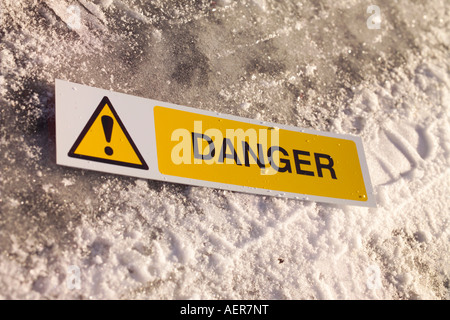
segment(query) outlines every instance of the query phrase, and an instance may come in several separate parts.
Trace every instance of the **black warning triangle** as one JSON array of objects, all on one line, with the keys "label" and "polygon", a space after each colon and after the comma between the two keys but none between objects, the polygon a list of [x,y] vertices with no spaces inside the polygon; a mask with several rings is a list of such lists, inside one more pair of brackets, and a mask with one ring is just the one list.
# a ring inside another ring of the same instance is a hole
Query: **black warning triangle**
[{"label": "black warning triangle", "polygon": [[122,166],[148,170],[148,166],[139,151],[107,96],[105,96],[101,101],[75,142],[68,154],[69,157],[112,164]]}]

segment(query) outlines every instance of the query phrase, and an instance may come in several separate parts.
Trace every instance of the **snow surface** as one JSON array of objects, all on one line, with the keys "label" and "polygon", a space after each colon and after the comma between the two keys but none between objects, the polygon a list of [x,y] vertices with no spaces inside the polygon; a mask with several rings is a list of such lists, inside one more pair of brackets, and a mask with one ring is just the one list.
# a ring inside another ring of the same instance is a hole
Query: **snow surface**
[{"label": "snow surface", "polygon": [[[447,0],[417,1],[281,1],[259,0],[234,1],[48,0],[1,0],[0,13],[0,299],[449,299],[450,135],[450,4]],[[252,195],[131,178],[56,166],[54,127],[54,82],[56,78],[188,106],[289,125],[362,136],[378,207],[372,209]],[[367,28],[367,7],[373,4],[380,6],[380,29]]]}]

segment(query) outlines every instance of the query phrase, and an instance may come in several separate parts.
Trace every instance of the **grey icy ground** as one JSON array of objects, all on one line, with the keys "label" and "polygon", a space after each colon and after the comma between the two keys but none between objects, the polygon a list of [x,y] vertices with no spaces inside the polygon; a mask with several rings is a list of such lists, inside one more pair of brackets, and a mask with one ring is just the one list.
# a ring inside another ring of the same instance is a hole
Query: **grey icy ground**
[{"label": "grey icy ground", "polygon": [[[450,254],[450,114],[450,3],[446,0],[418,1],[392,0],[356,1],[191,0],[187,1],[95,0],[1,0],[0,11],[0,299],[449,299]],[[378,205],[374,209],[253,195],[152,181],[57,166],[55,160],[54,110],[55,78],[191,107],[306,128],[357,135],[362,137]],[[380,7],[379,30],[367,27],[369,5]]]}]

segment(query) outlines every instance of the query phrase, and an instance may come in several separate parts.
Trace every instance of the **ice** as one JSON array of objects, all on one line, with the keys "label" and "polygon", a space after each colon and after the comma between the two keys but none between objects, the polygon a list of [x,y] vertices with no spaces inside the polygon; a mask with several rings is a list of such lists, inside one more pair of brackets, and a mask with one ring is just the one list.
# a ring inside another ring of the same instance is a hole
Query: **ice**
[{"label": "ice", "polygon": [[[215,1],[55,0],[33,1],[1,0],[0,11],[0,298],[12,299],[449,299],[449,280],[450,145],[449,2],[377,1],[381,12],[380,29],[367,29],[367,5],[356,0],[319,2],[256,0],[239,1],[219,0]],[[158,100],[270,122],[361,136],[377,200],[376,209],[322,204],[307,200],[255,195],[151,181],[57,166],[55,160],[54,111],[54,82],[58,78]]]}]

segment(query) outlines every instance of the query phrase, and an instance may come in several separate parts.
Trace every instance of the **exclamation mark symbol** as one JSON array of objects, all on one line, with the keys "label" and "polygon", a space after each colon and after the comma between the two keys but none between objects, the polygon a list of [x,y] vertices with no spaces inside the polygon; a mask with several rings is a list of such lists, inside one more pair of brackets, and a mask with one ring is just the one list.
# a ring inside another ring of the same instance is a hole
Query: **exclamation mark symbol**
[{"label": "exclamation mark symbol", "polygon": [[[103,129],[105,136],[107,142],[110,143],[111,141],[112,132],[113,128],[114,121],[110,116],[106,116],[106,115],[101,118]],[[104,150],[106,154],[110,156],[113,154],[113,150],[111,147],[107,146],[106,146]]]}]

